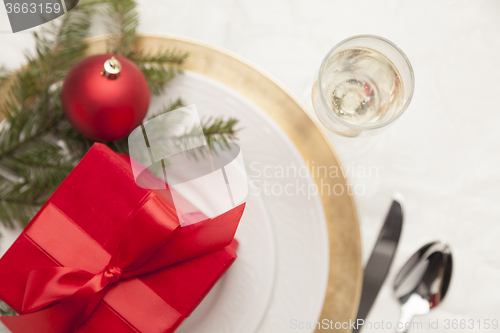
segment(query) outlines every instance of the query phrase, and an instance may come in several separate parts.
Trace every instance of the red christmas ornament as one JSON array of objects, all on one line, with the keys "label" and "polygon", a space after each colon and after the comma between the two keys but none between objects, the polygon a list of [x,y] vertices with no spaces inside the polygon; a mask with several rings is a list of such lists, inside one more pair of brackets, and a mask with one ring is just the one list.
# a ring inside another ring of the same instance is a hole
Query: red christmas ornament
[{"label": "red christmas ornament", "polygon": [[90,57],[85,59],[73,67],[68,74],[64,82],[61,97],[63,109],[66,116],[75,129],[88,138],[99,141],[111,141],[120,139],[127,136],[134,129],[140,125],[146,114],[149,106],[150,96],[149,88],[146,79],[138,67],[129,59],[115,55],[102,54]]}]

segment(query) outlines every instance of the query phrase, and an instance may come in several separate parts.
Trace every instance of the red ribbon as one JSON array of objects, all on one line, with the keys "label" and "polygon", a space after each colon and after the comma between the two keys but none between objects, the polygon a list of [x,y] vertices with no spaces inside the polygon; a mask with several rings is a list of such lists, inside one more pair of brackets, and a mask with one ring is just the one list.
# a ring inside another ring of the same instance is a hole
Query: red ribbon
[{"label": "red ribbon", "polygon": [[[148,272],[145,265],[148,261],[180,228],[175,210],[156,195],[150,194],[131,216],[115,252],[111,255],[57,208],[51,204],[47,205],[40,214],[44,222],[34,223],[25,231],[27,237],[35,244],[62,266],[69,262],[77,268],[65,267],[54,267],[38,269],[31,272],[28,281],[23,303],[23,311],[28,314],[1,318],[2,322],[13,332],[63,333],[76,331],[92,313],[102,299],[111,305],[119,314],[124,292],[129,295],[138,294],[147,299],[153,314],[150,321],[126,316],[129,322],[142,332],[152,333],[164,331],[176,318],[167,318],[153,319],[160,313],[172,313],[172,309],[151,290],[135,277]],[[67,243],[74,243],[69,248]]]}]

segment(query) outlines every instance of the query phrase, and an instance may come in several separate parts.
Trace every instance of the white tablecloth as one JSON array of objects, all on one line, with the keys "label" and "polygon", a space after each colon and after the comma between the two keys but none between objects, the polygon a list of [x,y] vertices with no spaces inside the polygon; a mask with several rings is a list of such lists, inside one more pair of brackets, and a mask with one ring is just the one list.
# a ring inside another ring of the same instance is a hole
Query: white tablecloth
[{"label": "white tablecloth", "polygon": [[[445,320],[475,319],[475,328],[447,330],[457,332],[479,332],[477,319],[500,320],[500,256],[498,241],[500,233],[500,144],[500,1],[360,1],[254,0],[240,1],[222,0],[202,1],[145,0],[140,2],[141,32],[172,33],[192,37],[224,47],[246,57],[284,83],[310,107],[310,88],[323,57],[332,46],[348,36],[367,33],[384,36],[399,45],[409,57],[415,71],[416,87],[412,103],[406,113],[390,128],[378,136],[361,142],[330,135],[354,186],[358,183],[356,199],[360,216],[364,262],[368,258],[395,190],[405,195],[405,218],[402,236],[393,266],[368,319],[374,323],[398,321],[399,310],[391,288],[396,273],[409,256],[422,245],[431,240],[445,240],[451,245],[454,256],[454,269],[451,288],[443,304],[427,316],[417,318],[424,326],[419,332],[444,332]],[[34,47],[29,33],[1,33],[0,38],[0,62],[13,69],[21,64],[23,50]],[[0,31],[6,27],[4,8],[0,12]],[[439,330],[428,328],[429,321],[439,320]],[[393,332],[389,329],[373,329],[372,332]],[[0,248],[2,253],[9,244],[4,241]]]}]

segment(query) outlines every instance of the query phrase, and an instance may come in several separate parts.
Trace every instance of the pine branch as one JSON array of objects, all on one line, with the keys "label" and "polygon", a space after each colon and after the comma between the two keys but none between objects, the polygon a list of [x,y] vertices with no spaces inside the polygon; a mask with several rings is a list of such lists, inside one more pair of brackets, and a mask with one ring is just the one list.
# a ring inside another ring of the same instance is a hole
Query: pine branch
[{"label": "pine branch", "polygon": [[112,19],[108,25],[108,31],[110,34],[110,41],[107,48],[109,52],[127,57],[135,62],[144,74],[148,82],[152,94],[157,95],[161,94],[165,85],[174,78],[176,74],[182,73],[181,67],[187,57],[187,53],[182,53],[174,51],[160,50],[155,53],[136,52],[134,45],[137,37],[136,31],[139,24],[139,16],[136,9],[137,5],[136,0],[107,0],[105,9],[103,12],[107,17]]},{"label": "pine branch", "polygon": [[7,116],[0,129],[0,182],[0,220],[7,226],[12,227],[16,221],[23,226],[30,220],[40,207],[70,171],[73,165],[64,155],[63,149],[56,144],[53,134],[59,122],[64,119],[60,99],[60,82],[71,67],[83,58],[87,46],[84,40],[90,26],[90,12],[77,7],[56,21],[44,26],[41,33],[35,33],[36,52],[32,55],[27,55],[28,64],[17,72],[6,99],[0,107],[0,111]]},{"label": "pine branch", "polygon": [[[185,106],[185,102],[181,99],[183,98],[178,98],[173,102],[171,102],[168,106],[164,106],[163,108],[158,115],[160,115],[177,109]],[[156,114],[155,116],[154,116],[148,119],[151,119],[157,116]]]},{"label": "pine branch", "polygon": [[[37,204],[31,202],[17,201],[12,201],[8,199],[0,201],[0,217],[4,225],[9,228],[14,228],[13,220],[15,220],[20,226],[24,228],[34,216],[42,206],[42,204],[37,205]],[[7,220],[4,222],[3,220]]]},{"label": "pine branch", "polygon": [[14,221],[19,222],[22,226],[26,225],[40,207],[59,185],[74,167],[78,160],[66,154],[57,137],[50,133],[43,133],[35,140],[26,141],[18,148],[10,151],[6,154],[1,155],[0,162],[0,221],[11,227]]},{"label": "pine branch", "polygon": [[71,68],[84,57],[87,46],[84,40],[88,35],[88,30],[90,26],[91,15],[88,11],[77,7],[72,10],[58,21],[43,26],[41,33],[34,32],[36,47],[35,57],[28,55],[28,65],[25,69],[23,74],[30,76],[37,74],[37,80],[28,80],[27,83],[35,83],[31,87],[38,95],[43,108],[50,107],[49,103],[50,91],[54,89],[54,85],[62,80]]},{"label": "pine branch", "polygon": [[[202,128],[206,142],[212,150],[223,149],[229,147],[228,142],[232,142],[237,140],[236,134],[240,129],[234,128],[238,125],[238,120],[234,118],[230,118],[226,120],[222,117],[209,117],[211,118],[202,119]],[[172,145],[172,149],[177,151],[186,150],[190,147],[196,146],[202,143],[200,139],[197,128],[195,128],[180,137],[176,137],[173,142],[167,143]],[[178,99],[163,107],[161,111],[145,120],[148,121],[161,115],[179,108],[185,106],[184,102],[180,97]],[[107,144],[110,148],[118,152],[123,153],[128,155],[128,139],[126,138]],[[204,152],[201,148],[198,153],[199,153],[203,156]]]},{"label": "pine branch", "polygon": [[96,13],[102,12],[108,0],[82,0],[78,2],[78,6],[74,8],[78,8],[86,10],[87,10],[93,14]]},{"label": "pine branch", "polygon": [[149,53],[142,53],[132,54],[131,58],[138,66],[142,71],[148,80],[149,85],[151,92],[155,95],[160,95],[163,91],[164,86],[175,77],[175,75],[182,72],[181,66],[183,65],[188,55],[187,53],[181,53],[177,51],[159,50],[155,54]]},{"label": "pine branch", "polygon": [[0,133],[0,157],[9,156],[15,151],[22,146],[36,141],[41,138],[41,136],[51,130],[57,122],[61,119],[62,115],[57,112],[48,112],[45,114],[36,110],[25,110],[16,108],[9,113],[6,113],[6,121],[3,126],[4,128]]},{"label": "pine branch", "polygon": [[82,158],[94,143],[95,141],[89,139],[85,137],[75,130],[66,118],[59,121],[55,129],[57,135],[63,143],[63,147],[65,151],[65,155],[69,155],[73,160],[78,161]]},{"label": "pine branch", "polygon": [[0,299],[0,316],[10,316],[17,315],[17,313],[6,304],[2,301]]},{"label": "pine branch", "polygon": [[139,22],[139,16],[136,10],[137,4],[135,0],[108,0],[107,3],[108,7],[105,11],[107,17],[111,18],[108,25],[108,31],[111,36],[110,43],[108,46],[110,52],[116,54],[128,57],[134,52],[134,44],[137,37],[136,32]]},{"label": "pine branch", "polygon": [[7,83],[8,78],[10,77],[10,73],[4,66],[0,66],[0,86],[2,86],[6,81]]},{"label": "pine branch", "polygon": [[205,135],[207,142],[208,146],[212,149],[216,149],[217,145],[220,148],[229,147],[228,142],[237,141],[236,133],[242,129],[235,129],[239,121],[239,120],[235,118],[230,118],[227,120],[225,120],[221,117],[210,117],[202,122],[203,131]]},{"label": "pine branch", "polygon": [[[222,117],[209,117],[201,120],[203,132],[208,144],[212,143],[221,143],[225,144],[231,141],[237,141],[236,133],[241,130],[236,128],[239,121],[238,119],[232,117],[226,120]],[[185,103],[180,97],[166,106],[164,106],[162,110],[146,120],[150,120],[163,114],[185,106]],[[199,135],[188,132],[182,137],[187,138]]]},{"label": "pine branch", "polygon": [[154,63],[159,64],[165,65],[170,64],[168,65],[182,66],[188,56],[188,53],[183,53],[178,51],[172,50],[173,51],[165,50],[159,50],[155,53],[150,53],[138,52],[131,55],[131,60],[133,60],[136,64],[141,65]]},{"label": "pine branch", "polygon": [[[26,118],[40,110],[49,110],[54,106],[50,99],[56,83],[60,81],[68,70],[83,57],[86,46],[83,40],[86,36],[90,23],[90,18],[87,12],[76,8],[55,23],[53,22],[45,26],[42,30],[42,34],[34,33],[36,45],[36,51],[34,55],[27,55],[28,64],[16,73],[15,79],[6,99],[0,107],[0,111],[7,116],[12,113],[11,121],[18,115],[22,122],[26,123],[30,122]],[[38,119],[42,125],[44,119]],[[12,145],[12,140],[7,143]],[[26,138],[22,136],[20,141]]]},{"label": "pine branch", "polygon": [[148,82],[150,90],[153,95],[160,95],[163,91],[165,85],[173,79],[177,74],[182,73],[182,71],[180,68],[172,67],[166,67],[160,64],[153,64],[155,65],[147,64],[138,64],[139,67],[145,76]]}]

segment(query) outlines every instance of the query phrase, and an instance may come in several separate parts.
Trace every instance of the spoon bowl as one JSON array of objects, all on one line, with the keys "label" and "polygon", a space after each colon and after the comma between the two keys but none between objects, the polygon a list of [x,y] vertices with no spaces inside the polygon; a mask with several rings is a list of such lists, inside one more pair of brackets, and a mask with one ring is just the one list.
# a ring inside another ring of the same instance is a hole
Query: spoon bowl
[{"label": "spoon bowl", "polygon": [[426,314],[432,309],[441,303],[447,292],[450,283],[452,271],[452,257],[451,250],[445,243],[439,242],[433,242],[423,246],[412,256],[402,268],[396,277],[394,285],[394,294],[401,304],[402,313],[400,321],[397,328],[397,333],[406,333],[409,329],[414,316]]}]

